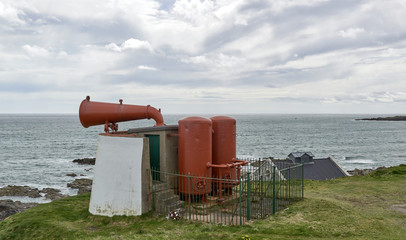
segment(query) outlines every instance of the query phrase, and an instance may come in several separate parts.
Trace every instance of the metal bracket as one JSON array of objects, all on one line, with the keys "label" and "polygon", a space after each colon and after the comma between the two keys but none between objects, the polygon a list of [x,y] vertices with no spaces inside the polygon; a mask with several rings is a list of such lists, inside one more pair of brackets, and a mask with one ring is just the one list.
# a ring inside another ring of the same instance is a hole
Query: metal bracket
[{"label": "metal bracket", "polygon": [[106,133],[110,133],[110,128],[113,132],[117,132],[118,130],[118,124],[116,123],[111,123],[107,121],[106,120],[104,127],[105,134]]}]

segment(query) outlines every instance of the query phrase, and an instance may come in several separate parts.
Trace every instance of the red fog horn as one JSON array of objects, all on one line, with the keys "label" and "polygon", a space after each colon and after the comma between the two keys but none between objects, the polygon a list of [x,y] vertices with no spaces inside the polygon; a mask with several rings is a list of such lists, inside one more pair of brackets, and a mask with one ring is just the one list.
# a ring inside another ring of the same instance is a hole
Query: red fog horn
[{"label": "red fog horn", "polygon": [[100,125],[105,124],[111,124],[116,125],[116,123],[121,122],[144,119],[154,119],[156,123],[155,126],[165,126],[164,122],[163,117],[160,111],[150,105],[144,106],[135,105],[123,104],[121,98],[118,104],[112,103],[96,102],[90,101],[90,97],[88,96],[82,102],[79,109],[79,116],[82,126],[86,128],[90,126]]}]

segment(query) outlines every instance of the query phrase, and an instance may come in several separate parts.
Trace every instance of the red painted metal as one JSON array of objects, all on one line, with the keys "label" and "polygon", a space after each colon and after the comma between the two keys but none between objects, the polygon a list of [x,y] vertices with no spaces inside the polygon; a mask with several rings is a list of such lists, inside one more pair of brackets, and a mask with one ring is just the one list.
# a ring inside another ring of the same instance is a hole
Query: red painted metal
[{"label": "red painted metal", "polygon": [[110,127],[114,131],[118,130],[116,123],[120,122],[136,120],[143,119],[153,119],[157,122],[155,126],[161,126],[165,125],[161,112],[155,108],[150,106],[151,105],[145,106],[123,104],[121,98],[118,104],[111,103],[97,102],[90,101],[89,95],[81,104],[79,110],[79,116],[82,126],[86,128],[90,126],[100,125],[105,124],[105,131],[108,132]]},{"label": "red painted metal", "polygon": [[[205,195],[211,192],[211,180],[206,178],[211,178],[212,174],[211,169],[206,165],[212,163],[212,124],[210,120],[202,117],[189,117],[179,120],[179,126],[178,130],[179,140],[179,147],[178,152],[179,162],[179,173],[186,175],[190,174],[192,176],[190,180],[191,186],[190,194],[195,195]],[[188,187],[189,181],[187,177],[180,177],[179,191],[184,194],[189,194]],[[203,177],[198,179],[194,176]]]},{"label": "red painted metal", "polygon": [[[241,165],[246,165],[245,161],[236,160],[236,120],[230,117],[224,116],[216,116],[211,118],[213,131],[212,150],[212,163],[211,165],[213,173],[213,178],[225,179],[221,181],[213,181],[213,193],[221,198],[222,190],[225,190],[227,194],[232,194],[232,187],[238,184],[234,181],[238,181]],[[228,180],[235,180],[233,181],[226,181]]]}]

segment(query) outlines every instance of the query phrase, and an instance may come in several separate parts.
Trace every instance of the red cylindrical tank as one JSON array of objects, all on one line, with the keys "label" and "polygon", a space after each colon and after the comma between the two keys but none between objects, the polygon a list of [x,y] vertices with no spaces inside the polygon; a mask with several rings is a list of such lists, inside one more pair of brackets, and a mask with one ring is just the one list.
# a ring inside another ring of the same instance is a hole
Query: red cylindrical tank
[{"label": "red cylindrical tank", "polygon": [[189,188],[190,190],[190,194],[195,195],[204,195],[211,192],[211,181],[212,171],[207,165],[212,163],[212,125],[211,120],[201,117],[189,117],[179,120],[179,126],[178,130],[179,138],[179,147],[178,151],[179,163],[179,173],[187,176],[190,172],[190,180],[186,177],[180,177],[179,191],[184,194],[189,194]]},{"label": "red cylindrical tank", "polygon": [[[213,131],[212,150],[212,159],[213,165],[231,165],[236,159],[236,120],[230,117],[224,116],[216,116],[211,118]],[[237,180],[237,166],[232,166],[230,167],[213,167],[213,178],[217,178],[224,179],[224,181],[214,181],[214,191],[220,191],[223,189],[231,189],[236,183],[225,179]],[[219,193],[213,193],[216,195]]]}]

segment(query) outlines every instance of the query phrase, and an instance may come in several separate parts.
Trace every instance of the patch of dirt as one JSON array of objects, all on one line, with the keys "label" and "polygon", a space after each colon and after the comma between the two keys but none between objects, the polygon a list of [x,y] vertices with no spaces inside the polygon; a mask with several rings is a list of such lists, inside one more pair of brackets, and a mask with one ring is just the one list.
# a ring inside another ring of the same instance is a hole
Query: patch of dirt
[{"label": "patch of dirt", "polygon": [[91,226],[87,228],[88,231],[95,232],[100,230],[100,229],[96,227]]},{"label": "patch of dirt", "polygon": [[388,209],[394,210],[404,215],[406,215],[406,204],[395,204],[397,205],[393,205]]}]

